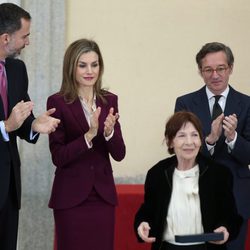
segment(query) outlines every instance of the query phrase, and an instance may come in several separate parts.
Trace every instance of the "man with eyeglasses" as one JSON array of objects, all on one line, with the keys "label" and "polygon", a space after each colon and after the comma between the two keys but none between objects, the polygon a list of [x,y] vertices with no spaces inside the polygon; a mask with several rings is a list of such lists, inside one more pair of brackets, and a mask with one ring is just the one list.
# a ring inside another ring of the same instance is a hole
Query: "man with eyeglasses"
[{"label": "man with eyeglasses", "polygon": [[244,220],[238,237],[227,243],[227,249],[232,250],[244,250],[247,234],[247,226],[250,215],[250,117],[250,97],[235,90],[229,84],[229,79],[233,70],[234,58],[233,54],[230,48],[222,43],[212,42],[204,45],[196,56],[199,72],[205,84],[202,88],[196,91],[176,98],[175,111],[187,110],[196,114],[200,119],[202,123],[204,136],[203,153],[229,168],[234,176],[234,193],[239,213],[240,213]]}]

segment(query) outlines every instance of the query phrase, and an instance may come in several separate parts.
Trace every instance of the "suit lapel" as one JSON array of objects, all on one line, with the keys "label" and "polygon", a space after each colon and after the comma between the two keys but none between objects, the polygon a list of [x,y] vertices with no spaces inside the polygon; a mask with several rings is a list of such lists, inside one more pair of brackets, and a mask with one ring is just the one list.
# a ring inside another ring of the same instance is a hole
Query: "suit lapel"
[{"label": "suit lapel", "polygon": [[232,114],[235,113],[239,118],[241,111],[241,104],[240,106],[241,101],[236,91],[231,87],[230,88],[226,102],[224,114],[227,116]]},{"label": "suit lapel", "polygon": [[[239,118],[241,111],[240,99],[237,94],[237,93],[231,86],[227,97],[226,102],[224,113],[225,116],[227,116],[235,113]],[[218,152],[218,155],[221,151],[221,148],[223,148],[225,141],[224,131],[223,130],[222,134],[216,144],[215,151],[215,156]]]},{"label": "suit lapel", "polygon": [[84,112],[81,104],[79,98],[77,98],[73,103],[69,104],[69,109],[70,109],[72,113],[74,118],[81,128],[82,129],[85,131],[86,131],[90,128],[89,127],[87,120],[86,120]]},{"label": "suit lapel", "polygon": [[203,126],[203,131],[204,129],[205,134],[207,134],[210,132],[211,128],[211,121],[212,123],[209,107],[208,101],[205,89],[205,87],[201,88],[194,97],[193,101],[194,105],[194,112],[199,118],[200,119]]}]

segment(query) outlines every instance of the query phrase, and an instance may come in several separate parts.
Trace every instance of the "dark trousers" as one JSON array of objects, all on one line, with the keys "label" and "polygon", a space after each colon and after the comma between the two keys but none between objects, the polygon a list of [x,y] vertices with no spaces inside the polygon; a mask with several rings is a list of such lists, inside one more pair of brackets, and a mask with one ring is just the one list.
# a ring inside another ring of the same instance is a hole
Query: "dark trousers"
[{"label": "dark trousers", "polygon": [[207,249],[205,244],[195,245],[183,246],[182,244],[182,246],[171,244],[167,242],[163,242],[160,248],[160,250],[205,250]]},{"label": "dark trousers", "polygon": [[245,250],[245,246],[247,238],[248,224],[248,220],[246,219],[244,219],[240,230],[239,234],[236,239],[232,241],[227,244],[227,250]]},{"label": "dark trousers", "polygon": [[18,225],[19,209],[18,209],[14,179],[13,173],[11,173],[11,177],[9,191],[5,204],[0,210],[0,249],[3,250],[16,250],[17,240]]}]

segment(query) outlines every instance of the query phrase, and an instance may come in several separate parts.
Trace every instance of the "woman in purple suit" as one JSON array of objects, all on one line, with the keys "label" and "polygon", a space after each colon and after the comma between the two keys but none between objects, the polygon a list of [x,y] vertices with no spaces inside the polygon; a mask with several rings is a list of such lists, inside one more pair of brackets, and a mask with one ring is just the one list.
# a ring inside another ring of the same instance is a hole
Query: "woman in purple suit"
[{"label": "woman in purple suit", "polygon": [[81,39],[72,43],[67,49],[64,57],[62,85],[60,91],[48,98],[47,107],[56,107],[55,117],[59,118],[61,122],[57,130],[49,136],[49,145],[53,162],[56,168],[51,197],[48,206],[53,209],[56,228],[58,250],[112,250],[114,243],[115,206],[117,205],[117,196],[111,167],[110,154],[115,161],[121,161],[125,156],[125,147],[118,118],[118,97],[102,88],[102,78],[104,67],[102,56],[98,46],[93,40]]}]

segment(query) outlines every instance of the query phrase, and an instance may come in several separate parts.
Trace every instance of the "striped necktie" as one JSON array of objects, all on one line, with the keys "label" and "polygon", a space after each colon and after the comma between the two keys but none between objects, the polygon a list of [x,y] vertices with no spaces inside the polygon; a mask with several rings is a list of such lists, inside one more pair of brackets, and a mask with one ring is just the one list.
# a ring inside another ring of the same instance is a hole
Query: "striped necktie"
[{"label": "striped necktie", "polygon": [[3,105],[5,116],[6,119],[7,117],[8,112],[8,108],[7,91],[7,81],[5,72],[4,68],[4,64],[6,64],[2,61],[0,61],[0,93]]},{"label": "striped necktie", "polygon": [[216,119],[219,115],[223,112],[221,107],[219,103],[218,104],[219,99],[223,96],[221,95],[216,95],[215,97],[214,95],[215,101],[212,112],[212,120]]}]

